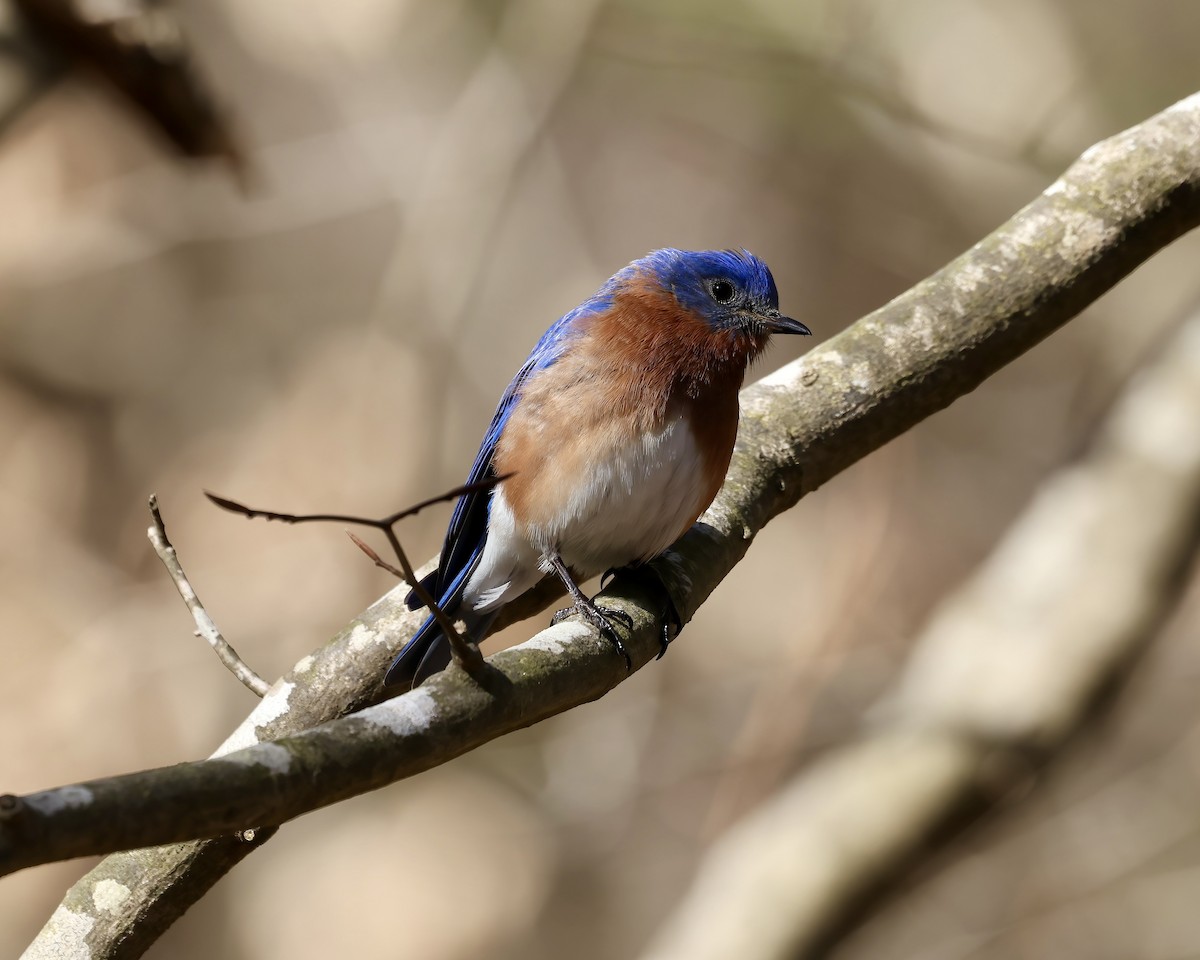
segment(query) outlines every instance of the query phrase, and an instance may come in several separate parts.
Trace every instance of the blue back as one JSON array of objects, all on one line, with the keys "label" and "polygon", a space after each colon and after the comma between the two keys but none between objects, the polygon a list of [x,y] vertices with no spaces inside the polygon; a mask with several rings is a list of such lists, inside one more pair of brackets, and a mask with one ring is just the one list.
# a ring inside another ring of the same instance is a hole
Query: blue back
[{"label": "blue back", "polygon": [[[592,297],[556,321],[543,335],[504,393],[495,411],[465,483],[474,483],[495,477],[493,460],[497,444],[518,398],[520,387],[534,374],[553,365],[561,356],[578,320],[611,306],[613,288],[624,275],[623,271],[611,279]],[[466,494],[458,500],[447,531],[437,569],[422,582],[448,613],[455,615],[466,583],[482,555],[486,535],[491,496],[491,489]],[[405,601],[412,610],[423,605],[411,591]],[[418,636],[430,628],[428,623],[418,632]]]}]

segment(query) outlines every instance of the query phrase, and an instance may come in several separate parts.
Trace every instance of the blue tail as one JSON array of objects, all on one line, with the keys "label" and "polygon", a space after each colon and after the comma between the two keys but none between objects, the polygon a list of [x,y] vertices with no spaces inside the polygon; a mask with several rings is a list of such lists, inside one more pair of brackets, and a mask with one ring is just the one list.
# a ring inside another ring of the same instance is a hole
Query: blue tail
[{"label": "blue tail", "polygon": [[[445,668],[451,660],[450,646],[441,629],[433,617],[429,617],[395,658],[384,678],[384,686],[410,688],[417,686],[429,677]],[[477,643],[483,639],[499,611],[482,614],[472,614],[464,615],[460,610],[459,615],[464,621],[468,637]]]}]

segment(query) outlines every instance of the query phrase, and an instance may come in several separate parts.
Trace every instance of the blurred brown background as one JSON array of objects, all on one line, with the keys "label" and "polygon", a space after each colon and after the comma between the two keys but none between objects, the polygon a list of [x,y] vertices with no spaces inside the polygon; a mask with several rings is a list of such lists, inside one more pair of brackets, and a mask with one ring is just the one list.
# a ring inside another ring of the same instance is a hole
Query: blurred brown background
[{"label": "blurred brown background", "polygon": [[[657,246],[751,248],[773,266],[785,309],[826,337],[931,272],[1017,210],[1086,147],[1200,88],[1195,0],[744,2],[476,2],[188,0],[180,12],[213,87],[234,112],[259,182],[243,197],[219,167],[182,166],[93,80],[60,84],[4,131],[0,151],[0,789],[18,792],[207,755],[253,704],[201,641],[144,537],[152,491],[193,582],[224,633],[259,672],[274,678],[391,585],[334,528],[249,524],[207,505],[202,488],[275,509],[384,513],[461,482],[498,395],[544,327],[626,262]],[[493,744],[434,773],[300,820],[228,877],[151,952],[152,957],[307,958],[624,957],[634,955],[680,896],[712,839],[821,747],[837,741],[888,681],[925,613],[986,551],[1046,472],[1078,450],[1116,386],[1200,295],[1200,239],[1188,236],[1056,336],[954,407],[870,458],[775,522],[670,653],[602,701]],[[844,957],[1200,957],[1200,736],[1193,600],[1109,720],[1021,809],[975,831],[842,950]],[[0,956],[17,955],[85,866],[70,862],[0,881]],[[441,507],[402,530],[414,558],[435,552],[449,511]],[[790,359],[799,344],[776,345],[759,372]],[[545,624],[542,617],[503,636],[514,643]]]}]

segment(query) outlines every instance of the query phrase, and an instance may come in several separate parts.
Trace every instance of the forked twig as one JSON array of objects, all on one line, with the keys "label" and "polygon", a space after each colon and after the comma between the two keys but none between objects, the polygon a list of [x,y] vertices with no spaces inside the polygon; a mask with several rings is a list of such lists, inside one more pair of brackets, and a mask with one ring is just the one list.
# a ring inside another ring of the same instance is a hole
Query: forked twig
[{"label": "forked twig", "polygon": [[206,491],[205,496],[218,507],[251,518],[262,518],[291,524],[307,522],[338,522],[358,524],[378,529],[386,536],[400,563],[399,570],[381,559],[375,551],[359,538],[350,533],[352,540],[375,564],[408,582],[417,598],[428,608],[449,642],[454,658],[464,670],[473,676],[484,668],[484,660],[476,644],[458,632],[453,620],[441,607],[418,578],[394,530],[394,525],[401,520],[414,515],[427,507],[472,493],[489,490],[510,476],[505,474],[461,486],[379,519],[339,514],[290,514],[253,508]]},{"label": "forked twig", "polygon": [[242,660],[233,647],[226,641],[205,609],[187,578],[173,546],[168,538],[155,495],[151,495],[148,501],[154,524],[147,529],[147,535],[157,554],[164,565],[196,624],[196,633],[208,642],[224,665],[249,689],[262,698],[269,689],[269,684]]}]

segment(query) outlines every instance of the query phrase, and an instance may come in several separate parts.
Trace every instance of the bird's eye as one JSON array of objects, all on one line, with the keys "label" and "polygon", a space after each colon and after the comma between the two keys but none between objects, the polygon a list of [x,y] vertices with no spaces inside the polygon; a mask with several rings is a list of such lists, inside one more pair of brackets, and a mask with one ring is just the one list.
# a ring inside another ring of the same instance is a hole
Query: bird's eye
[{"label": "bird's eye", "polygon": [[713,298],[717,303],[724,304],[729,303],[735,297],[735,289],[732,283],[722,279],[713,281],[710,287],[710,291]]}]

